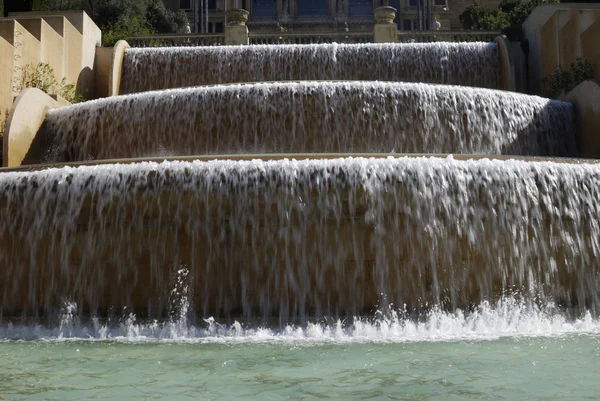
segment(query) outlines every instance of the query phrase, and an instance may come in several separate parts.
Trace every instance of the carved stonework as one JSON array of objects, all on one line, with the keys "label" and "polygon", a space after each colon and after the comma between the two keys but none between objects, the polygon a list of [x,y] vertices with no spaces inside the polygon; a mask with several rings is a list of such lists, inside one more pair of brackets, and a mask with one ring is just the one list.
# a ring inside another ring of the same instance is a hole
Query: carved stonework
[{"label": "carved stonework", "polygon": [[243,9],[231,9],[226,12],[227,26],[244,26],[248,20],[249,12]]},{"label": "carved stonework", "polygon": [[374,13],[377,24],[393,24],[396,16],[396,9],[392,7],[388,6],[382,6],[384,7],[379,7],[375,9]]}]

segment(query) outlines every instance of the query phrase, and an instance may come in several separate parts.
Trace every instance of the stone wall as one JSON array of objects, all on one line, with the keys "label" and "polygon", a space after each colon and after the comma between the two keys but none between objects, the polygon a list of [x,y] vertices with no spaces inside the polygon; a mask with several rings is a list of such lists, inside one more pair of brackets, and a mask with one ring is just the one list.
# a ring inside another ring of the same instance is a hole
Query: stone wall
[{"label": "stone wall", "polygon": [[547,4],[537,7],[527,19],[523,25],[523,30],[528,43],[529,50],[528,59],[528,92],[535,94],[543,94],[543,79],[552,74],[559,65],[567,70],[576,57],[581,57],[591,62],[594,69],[594,75],[596,79],[600,78],[600,46],[598,42],[600,35],[600,4],[582,3],[570,3],[566,4]]},{"label": "stone wall", "polygon": [[10,109],[14,99],[20,92],[23,69],[28,65],[36,65],[41,62],[51,65],[58,82],[64,77],[68,83],[76,84],[78,92],[87,98],[95,98],[95,88],[94,65],[96,49],[101,43],[101,31],[86,13],[81,11],[25,12],[11,13],[8,18],[0,18],[0,111]]}]

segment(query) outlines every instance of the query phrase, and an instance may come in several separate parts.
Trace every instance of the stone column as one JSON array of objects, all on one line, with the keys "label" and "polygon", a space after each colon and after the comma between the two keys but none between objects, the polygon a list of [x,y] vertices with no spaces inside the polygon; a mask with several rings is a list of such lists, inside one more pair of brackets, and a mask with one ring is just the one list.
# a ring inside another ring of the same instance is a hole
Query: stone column
[{"label": "stone column", "polygon": [[511,54],[510,43],[504,35],[495,38],[494,41],[498,46],[499,57],[500,61],[499,69],[500,85],[499,89],[510,91],[515,91],[515,69],[513,60]]},{"label": "stone column", "polygon": [[600,158],[600,136],[598,130],[600,123],[600,102],[597,100],[600,99],[600,81],[594,80],[587,80],[582,83],[565,95],[558,99],[570,102],[575,106],[577,122],[579,128],[578,143],[582,158]]},{"label": "stone column", "polygon": [[248,11],[241,9],[234,9],[226,11],[227,24],[225,28],[225,45],[249,45],[248,28],[246,24],[249,15]]},{"label": "stone column", "polygon": [[396,14],[396,8],[387,6],[375,8],[375,15],[376,23],[374,27],[374,35],[375,43],[392,43],[397,42],[398,34],[397,26],[394,22]]}]

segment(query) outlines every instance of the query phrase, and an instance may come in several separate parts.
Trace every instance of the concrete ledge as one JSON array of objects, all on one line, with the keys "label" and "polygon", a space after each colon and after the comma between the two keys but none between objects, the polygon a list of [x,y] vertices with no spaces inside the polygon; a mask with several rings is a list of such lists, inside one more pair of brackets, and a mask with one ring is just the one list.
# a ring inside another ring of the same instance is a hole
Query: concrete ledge
[{"label": "concrete ledge", "polygon": [[167,161],[204,162],[223,160],[236,161],[245,161],[260,160],[265,161],[290,160],[326,160],[344,158],[367,158],[371,159],[394,158],[446,158],[450,156],[455,160],[464,161],[491,160],[506,161],[545,162],[569,164],[600,164],[600,159],[567,158],[555,157],[497,155],[442,154],[428,154],[408,153],[404,154],[394,153],[288,153],[284,154],[272,153],[270,154],[232,154],[187,156],[155,157],[95,160],[64,163],[36,164],[24,164],[19,166],[0,168],[0,173],[23,171],[37,171],[52,168],[91,166],[95,166],[111,164],[125,165],[150,162],[159,163]]},{"label": "concrete ledge", "polygon": [[111,61],[111,68],[109,78],[109,96],[115,96],[120,94],[120,86],[121,82],[122,70],[123,61],[126,49],[130,47],[128,43],[124,40],[120,40],[114,45],[113,49]]},{"label": "concrete ledge", "polygon": [[563,100],[568,101],[574,104],[576,110],[579,129],[579,133],[578,138],[581,157],[600,159],[600,81],[596,80],[589,80],[582,83],[565,95]]},{"label": "concrete ledge", "polygon": [[95,71],[96,85],[96,98],[109,97],[119,95],[121,81],[123,61],[126,49],[130,47],[126,41],[120,39],[113,48],[108,47],[96,49]]},{"label": "concrete ledge", "polygon": [[14,103],[8,119],[5,131],[3,143],[3,167],[9,167],[20,166],[45,118],[46,114],[49,109],[69,105],[70,103],[59,97],[53,98],[40,90],[35,88],[24,89],[17,98]]},{"label": "concrete ledge", "polygon": [[495,37],[494,41],[498,46],[499,57],[500,61],[500,72],[499,89],[510,91],[516,91],[515,76],[515,67],[511,52],[511,44],[504,35]]}]

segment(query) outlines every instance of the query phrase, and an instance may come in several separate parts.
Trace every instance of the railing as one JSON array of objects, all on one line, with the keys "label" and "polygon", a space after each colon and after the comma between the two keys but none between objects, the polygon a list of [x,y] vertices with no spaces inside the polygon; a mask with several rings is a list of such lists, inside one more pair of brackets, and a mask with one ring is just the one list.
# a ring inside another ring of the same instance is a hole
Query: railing
[{"label": "railing", "polygon": [[158,35],[153,35],[135,36],[127,38],[129,45],[133,47],[172,47],[195,46],[217,46],[224,45],[225,41],[225,37],[224,34],[160,34]]},{"label": "railing", "polygon": [[[249,44],[254,45],[277,44],[309,44],[332,43],[374,43],[374,34],[370,32],[348,32],[312,33],[255,33],[249,32]],[[160,47],[197,46],[214,46],[225,45],[225,34],[161,34],[155,35],[134,36],[126,39],[131,47]],[[473,42],[477,41],[490,42],[501,32],[489,31],[398,31],[398,42],[407,43],[413,42],[417,43],[430,42]]]},{"label": "railing", "polygon": [[371,32],[339,32],[335,33],[309,34],[294,34],[290,33],[268,34],[258,34],[249,33],[249,41],[251,45],[282,44],[309,44],[332,43],[372,43],[374,40],[374,34]]},{"label": "railing", "polygon": [[416,42],[414,43],[435,42],[492,42],[496,36],[502,35],[500,32],[492,31],[398,31],[398,42],[405,43]]}]

